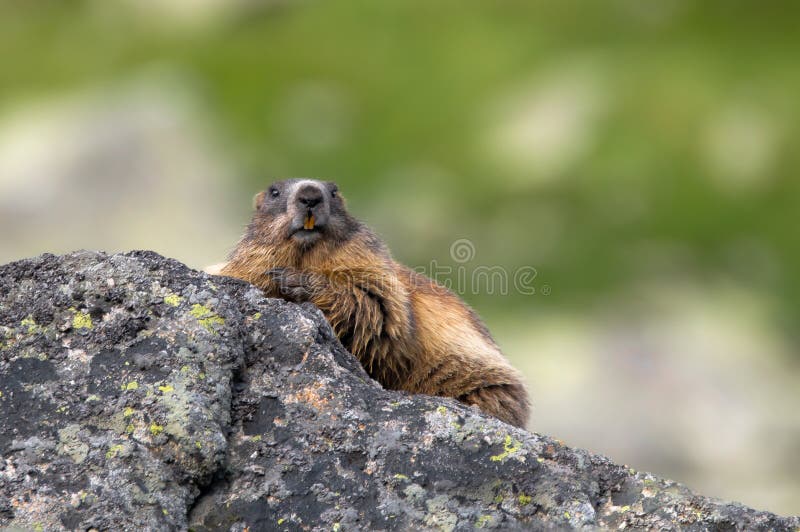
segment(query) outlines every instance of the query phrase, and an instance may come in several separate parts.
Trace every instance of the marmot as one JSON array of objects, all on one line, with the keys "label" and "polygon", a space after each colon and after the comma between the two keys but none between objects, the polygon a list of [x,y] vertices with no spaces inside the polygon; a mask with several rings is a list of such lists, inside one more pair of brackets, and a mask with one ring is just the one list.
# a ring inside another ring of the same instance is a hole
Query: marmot
[{"label": "marmot", "polygon": [[385,245],[370,229],[350,215],[335,183],[308,179],[289,179],[275,183],[254,198],[255,212],[245,233],[221,270],[220,274],[245,280],[263,289],[267,295],[297,302],[310,301],[321,309],[343,345],[358,358],[368,373],[386,388],[455,398],[513,425],[523,427],[528,417],[529,403],[522,376],[504,357],[479,317],[453,293],[426,277],[394,261]]}]

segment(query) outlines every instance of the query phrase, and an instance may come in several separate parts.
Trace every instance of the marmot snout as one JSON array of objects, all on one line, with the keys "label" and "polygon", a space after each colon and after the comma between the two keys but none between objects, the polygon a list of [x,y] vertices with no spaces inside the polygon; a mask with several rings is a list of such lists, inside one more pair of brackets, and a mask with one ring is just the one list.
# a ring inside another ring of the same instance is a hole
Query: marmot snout
[{"label": "marmot snout", "polygon": [[359,359],[369,374],[387,388],[450,397],[478,406],[485,412],[517,426],[525,426],[529,409],[528,396],[521,376],[504,357],[478,316],[453,293],[424,276],[394,261],[385,245],[371,230],[348,213],[335,183],[306,179],[290,179],[275,183],[255,197],[253,217],[245,233],[220,273],[245,280],[263,289],[268,295],[297,302],[310,301],[321,309],[344,346]]}]

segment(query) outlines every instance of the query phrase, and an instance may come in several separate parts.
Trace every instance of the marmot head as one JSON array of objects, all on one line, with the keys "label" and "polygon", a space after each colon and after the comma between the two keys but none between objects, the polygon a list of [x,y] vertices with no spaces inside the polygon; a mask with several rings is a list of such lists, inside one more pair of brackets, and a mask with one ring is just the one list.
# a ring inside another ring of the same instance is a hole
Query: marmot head
[{"label": "marmot head", "polygon": [[273,183],[268,189],[257,194],[254,198],[255,213],[249,228],[250,236],[261,242],[276,245],[290,243],[303,250],[308,249],[321,240],[336,242],[345,241],[358,230],[359,223],[348,214],[344,201],[339,193],[336,183],[311,179],[288,179]]}]

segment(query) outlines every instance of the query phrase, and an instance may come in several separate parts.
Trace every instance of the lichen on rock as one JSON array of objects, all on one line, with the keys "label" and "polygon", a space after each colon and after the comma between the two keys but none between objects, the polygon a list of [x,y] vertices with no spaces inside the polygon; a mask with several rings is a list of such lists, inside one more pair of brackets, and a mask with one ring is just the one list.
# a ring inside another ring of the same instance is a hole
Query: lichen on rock
[{"label": "lichen on rock", "polygon": [[79,252],[59,257],[48,255],[0,266],[0,527],[28,529],[257,530],[426,530],[615,528],[796,530],[800,521],[699,496],[679,484],[617,465],[604,458],[507,425],[451,400],[383,390],[340,345],[319,310],[270,299],[253,287],[237,280],[208,276],[150,252],[118,254]]}]

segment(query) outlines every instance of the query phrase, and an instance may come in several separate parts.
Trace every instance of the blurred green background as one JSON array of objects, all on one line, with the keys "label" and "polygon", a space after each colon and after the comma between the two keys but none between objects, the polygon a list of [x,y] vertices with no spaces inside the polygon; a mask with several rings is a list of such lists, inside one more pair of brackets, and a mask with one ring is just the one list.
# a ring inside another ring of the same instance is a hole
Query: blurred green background
[{"label": "blurred green background", "polygon": [[[458,286],[461,295],[479,311],[512,361],[527,374],[534,402],[533,429],[686,483],[699,491],[787,514],[800,514],[800,360],[796,325],[800,316],[799,153],[795,142],[800,124],[799,4],[793,2],[578,0],[555,2],[396,1],[98,0],[80,1],[3,2],[0,17],[0,261],[84,247],[110,250],[150,248],[199,268],[224,259],[250,215],[250,197],[278,176],[310,176],[337,180],[353,212],[383,235],[399,261],[425,269],[451,267],[451,281],[478,268],[535,268],[534,294]],[[451,248],[460,238],[470,241],[469,261],[454,257]]]}]

